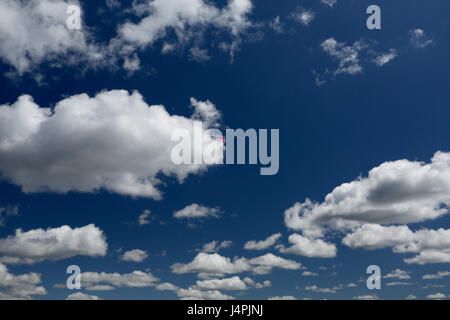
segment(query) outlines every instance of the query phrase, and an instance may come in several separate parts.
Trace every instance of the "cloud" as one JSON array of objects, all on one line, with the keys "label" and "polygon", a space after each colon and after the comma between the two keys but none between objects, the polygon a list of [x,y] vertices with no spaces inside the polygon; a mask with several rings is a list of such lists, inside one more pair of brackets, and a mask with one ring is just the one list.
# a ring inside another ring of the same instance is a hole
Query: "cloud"
[{"label": "cloud", "polygon": [[342,287],[340,286],[336,286],[332,288],[320,288],[316,285],[310,285],[312,286],[307,286],[306,285],[305,290],[314,292],[318,293],[322,293],[335,294],[337,291],[342,289]]},{"label": "cloud", "polygon": [[412,294],[411,294],[409,294],[406,298],[405,296],[405,300],[413,300],[418,298],[414,295]]},{"label": "cloud", "polygon": [[208,253],[214,253],[220,251],[221,249],[228,248],[232,245],[232,241],[223,241],[221,242],[217,241],[213,241],[203,245],[202,249],[198,249],[195,251],[198,251]]},{"label": "cloud", "polygon": [[81,292],[78,292],[71,294],[67,296],[66,300],[103,300],[97,296],[93,295],[89,295]]},{"label": "cloud", "polygon": [[390,282],[386,283],[386,286],[398,286],[411,285],[413,284],[409,282],[399,281],[392,281],[394,282]]},{"label": "cloud", "polygon": [[328,243],[320,239],[310,239],[301,235],[297,234],[293,234],[289,236],[288,240],[293,246],[286,248],[282,245],[279,249],[281,253],[287,253],[310,257],[315,257],[326,258],[335,257],[337,250],[335,245],[331,243]]},{"label": "cloud", "polygon": [[156,289],[162,291],[176,291],[180,289],[176,286],[170,283],[166,282],[167,283],[161,283],[155,286]]},{"label": "cloud", "polygon": [[[207,165],[177,165],[171,161],[171,152],[176,143],[170,139],[175,129],[185,129],[192,133],[194,120],[176,115],[170,115],[162,105],[149,106],[138,92],[129,93],[124,90],[103,91],[91,99],[87,94],[74,95],[60,101],[52,108],[40,108],[30,96],[22,95],[13,105],[0,105],[0,171],[5,179],[18,186],[26,193],[47,192],[66,193],[70,191],[92,193],[101,190],[128,196],[161,199],[162,193],[156,188],[162,181],[156,176],[161,175],[177,178],[180,183],[190,174],[206,171]],[[196,106],[201,103],[195,100],[195,115],[204,115],[208,117],[203,124],[209,125],[208,119],[217,119],[211,106],[206,111]]]},{"label": "cloud", "polygon": [[329,7],[333,7],[337,2],[337,0],[321,0],[321,3],[328,5]]},{"label": "cloud", "polygon": [[42,281],[41,279],[41,275],[37,273],[31,273],[18,275],[10,274],[6,266],[0,263],[0,300],[32,299],[32,295],[46,295],[47,293],[44,287],[40,285]]},{"label": "cloud", "polygon": [[235,274],[245,272],[252,272],[256,274],[267,274],[271,272],[273,268],[279,268],[289,270],[297,270],[301,268],[301,264],[292,260],[288,260],[269,253],[265,255],[250,259],[237,257],[232,260],[228,257],[224,257],[216,253],[212,254],[203,253],[199,253],[192,262],[186,264],[178,263],[173,264],[171,267],[172,272],[178,274],[192,273],[220,275],[223,274]]},{"label": "cloud", "polygon": [[395,279],[406,280],[411,278],[410,273],[410,272],[404,270],[398,269],[396,269],[392,271],[384,276],[383,277],[383,278],[388,279],[390,278]]},{"label": "cloud", "polygon": [[138,220],[140,226],[145,225],[150,223],[152,219],[148,217],[150,217],[151,211],[147,209],[146,209],[139,215]]},{"label": "cloud", "polygon": [[284,30],[283,25],[280,20],[280,17],[278,16],[277,15],[274,19],[269,22],[269,28],[275,31],[275,33],[280,34],[284,33]]},{"label": "cloud", "polygon": [[203,291],[197,289],[191,288],[187,288],[189,289],[180,289],[176,291],[176,294],[183,300],[232,300],[235,298],[231,296],[224,294],[217,290],[213,290]]},{"label": "cloud", "polygon": [[410,42],[415,48],[419,48],[423,49],[429,45],[433,43],[433,40],[428,37],[422,29],[416,28],[418,29],[410,30],[409,32]]},{"label": "cloud", "polygon": [[178,219],[187,219],[208,218],[208,217],[219,218],[221,213],[221,212],[219,208],[211,208],[194,203],[194,204],[189,205],[184,208],[173,213],[173,216]]},{"label": "cloud", "polygon": [[149,272],[139,271],[134,271],[127,274],[114,273],[96,272],[85,272],[81,274],[81,282],[82,288],[87,290],[103,285],[101,286],[107,285],[120,288],[139,288],[155,286],[159,279]]},{"label": "cloud", "polygon": [[273,297],[269,297],[268,300],[299,300],[293,296],[271,296]]},{"label": "cloud", "polygon": [[70,30],[67,26],[68,17],[67,8],[74,4],[81,7],[77,0],[32,0],[28,1],[10,0],[3,0],[0,4],[0,41],[2,45],[0,49],[0,59],[12,66],[19,75],[32,70],[41,62],[51,61],[54,66],[59,63],[74,64],[84,61],[94,62],[98,64],[102,63],[103,56],[97,48],[89,43],[91,37],[83,25],[81,30]]},{"label": "cloud", "polygon": [[244,249],[251,250],[264,250],[269,248],[273,246],[277,241],[279,239],[282,237],[281,233],[277,233],[270,236],[264,240],[259,241],[251,240],[246,242],[244,246]]},{"label": "cloud", "polygon": [[448,271],[440,271],[435,274],[426,274],[422,276],[422,279],[428,279],[426,280],[435,279],[441,279],[445,277],[449,277],[450,276],[450,272]]},{"label": "cloud", "polygon": [[[368,177],[361,177],[351,182],[340,185],[325,197],[325,201],[321,203],[314,203],[308,199],[302,203],[297,203],[292,207],[285,211],[285,223],[288,228],[295,230],[301,230],[303,234],[312,237],[322,237],[328,228],[342,231],[351,230],[367,223],[376,224],[404,224],[420,222],[437,218],[448,213],[447,207],[450,203],[450,153],[436,152],[430,163],[402,160],[386,162],[370,170]],[[410,232],[403,227],[398,227],[401,229],[392,230],[392,239],[394,243],[404,232],[406,237]],[[398,232],[402,232],[399,236]]]},{"label": "cloud", "polygon": [[380,67],[386,64],[396,58],[397,56],[398,55],[396,50],[394,49],[390,49],[390,50],[388,53],[382,54],[377,55],[374,60],[374,63]]},{"label": "cloud", "polygon": [[450,263],[450,230],[443,229],[433,230],[423,229],[413,232],[406,226],[383,226],[375,224],[366,224],[349,234],[342,240],[342,243],[352,248],[377,249],[389,247],[393,247],[394,253],[420,253],[416,256],[411,258],[403,259],[407,264]]},{"label": "cloud", "polygon": [[201,280],[197,280],[196,284],[196,288],[203,290],[223,290],[227,291],[232,290],[247,290],[248,288],[245,282],[241,280],[238,276],[234,276],[234,277],[222,279],[213,279]]},{"label": "cloud", "polygon": [[301,274],[304,276],[320,276],[318,275],[320,274],[316,273],[309,271],[305,271]]},{"label": "cloud", "polygon": [[425,297],[428,299],[434,299],[436,300],[445,299],[448,297],[445,294],[441,293],[437,293],[433,294],[430,294]]},{"label": "cloud", "polygon": [[212,58],[208,55],[208,51],[205,49],[201,49],[197,47],[194,47],[189,50],[190,52],[189,56],[192,61],[199,62],[199,63],[207,61],[211,59]]},{"label": "cloud", "polygon": [[362,67],[360,63],[360,52],[364,50],[369,47],[368,44],[363,41],[356,41],[353,45],[349,46],[344,42],[338,42],[333,38],[329,38],[322,42],[321,45],[322,50],[338,61],[339,64],[337,69],[334,71],[334,75],[343,73],[352,75],[357,74],[362,72]]},{"label": "cloud", "polygon": [[213,29],[219,34],[225,34],[230,36],[234,47],[238,44],[243,33],[252,26],[252,22],[247,18],[253,8],[251,0],[230,0],[225,7],[219,8],[210,3],[203,0],[155,0],[151,1],[146,1],[139,6],[135,6],[134,10],[136,14],[143,17],[139,22],[128,22],[118,27],[118,36],[115,40],[120,44],[125,43],[142,49],[151,46],[160,40],[166,39],[173,35],[176,39],[170,38],[173,44],[185,45],[194,39],[194,42],[201,40],[205,31],[209,29]]},{"label": "cloud", "polygon": [[125,251],[121,258],[122,261],[137,262],[141,262],[147,258],[148,257],[148,253],[146,251],[138,249],[134,249],[134,250]]},{"label": "cloud", "polygon": [[378,296],[375,294],[371,295],[366,295],[354,296],[353,299],[360,300],[379,300]]},{"label": "cloud", "polygon": [[40,229],[36,229],[25,232],[17,228],[15,235],[0,239],[0,262],[11,264],[32,264],[46,260],[59,260],[72,257],[79,255],[94,257],[101,256],[105,256],[107,249],[107,245],[103,231],[91,224],[80,228],[72,228],[68,226],[62,226],[58,228]]},{"label": "cloud", "polygon": [[0,226],[4,226],[5,222],[5,217],[17,216],[19,213],[19,208],[16,206],[9,206],[5,207],[0,207]]},{"label": "cloud", "polygon": [[305,26],[307,26],[311,23],[315,16],[315,14],[312,10],[308,10],[303,8],[297,8],[296,12],[291,13],[290,18],[301,24]]}]

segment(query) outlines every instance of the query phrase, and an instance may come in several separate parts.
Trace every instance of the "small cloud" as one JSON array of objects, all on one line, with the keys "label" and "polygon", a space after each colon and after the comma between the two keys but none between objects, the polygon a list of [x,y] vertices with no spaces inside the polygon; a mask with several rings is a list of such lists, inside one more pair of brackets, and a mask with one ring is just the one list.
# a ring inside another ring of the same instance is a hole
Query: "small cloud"
[{"label": "small cloud", "polygon": [[148,253],[146,251],[138,249],[134,249],[134,250],[125,251],[120,260],[122,261],[135,262],[141,262],[147,258],[148,257]]},{"label": "small cloud", "polygon": [[309,10],[302,8],[298,7],[296,11],[290,14],[290,18],[300,23],[305,26],[308,26],[312,21],[315,17],[315,13],[311,10]]},{"label": "small cloud", "polygon": [[284,33],[284,29],[282,23],[280,21],[280,17],[278,16],[273,19],[273,20],[269,22],[269,26],[273,31],[274,29],[275,33],[280,34]]},{"label": "small cloud", "polygon": [[418,28],[419,29],[410,30],[409,35],[410,33],[410,42],[414,47],[423,49],[424,48],[433,43],[433,40],[428,37],[423,30]]},{"label": "small cloud", "polygon": [[380,67],[386,64],[396,58],[397,56],[398,55],[396,50],[394,49],[390,49],[390,50],[388,53],[382,54],[377,55],[374,60],[373,60],[376,65]]}]

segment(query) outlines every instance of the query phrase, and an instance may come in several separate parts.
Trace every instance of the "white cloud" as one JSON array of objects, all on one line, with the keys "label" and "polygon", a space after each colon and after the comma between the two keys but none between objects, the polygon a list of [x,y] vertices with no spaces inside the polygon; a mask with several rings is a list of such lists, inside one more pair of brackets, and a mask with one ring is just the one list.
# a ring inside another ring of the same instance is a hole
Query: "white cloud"
[{"label": "white cloud", "polygon": [[318,275],[320,274],[316,273],[309,271],[305,271],[301,274],[304,276],[320,276]]},{"label": "white cloud", "polygon": [[346,45],[346,43],[337,41],[333,38],[329,38],[322,42],[321,45],[322,50],[324,51],[339,62],[339,66],[334,72],[335,75],[341,73],[354,75],[362,72],[362,67],[360,63],[360,52],[368,48],[368,44],[363,41],[357,41],[351,46]]},{"label": "white cloud", "polygon": [[411,30],[409,31],[410,41],[413,46],[417,48],[421,48],[422,49],[433,43],[433,40],[428,37],[422,29],[416,28],[418,29]]},{"label": "white cloud", "polygon": [[375,224],[365,224],[346,236],[342,241],[342,243],[352,248],[377,249],[389,247],[393,247],[394,253],[420,253],[412,258],[403,259],[407,264],[415,263],[419,264],[436,263],[450,263],[450,230],[443,229],[433,230],[423,229],[413,232],[406,226],[383,226]]},{"label": "white cloud", "polygon": [[276,16],[273,20],[269,22],[269,26],[273,31],[274,29],[275,33],[280,34],[284,33],[284,30],[283,25],[280,20],[280,17],[278,16]]},{"label": "white cloud", "polygon": [[311,23],[315,16],[315,14],[312,10],[308,10],[303,8],[297,8],[296,12],[293,12],[290,16],[291,18],[305,26],[307,26]]},{"label": "white cloud", "polygon": [[382,54],[377,55],[374,60],[374,63],[380,67],[386,64],[396,58],[397,56],[398,55],[396,50],[394,49],[390,49],[390,50],[388,53]]},{"label": "white cloud", "polygon": [[217,290],[202,291],[197,289],[191,288],[187,288],[189,289],[180,289],[176,291],[177,295],[183,300],[232,300],[235,298],[231,296],[224,294]]},{"label": "white cloud", "polygon": [[44,287],[40,286],[41,282],[41,275],[37,273],[31,273],[18,275],[10,274],[6,266],[0,263],[0,300],[6,300],[27,299],[31,299],[33,295],[46,295],[47,293]]},{"label": "white cloud", "polygon": [[88,290],[93,287],[96,287],[100,285],[109,285],[114,287],[123,288],[141,288],[146,287],[155,286],[155,283],[159,281],[159,279],[149,272],[139,271],[134,271],[127,274],[114,273],[96,272],[85,272],[81,274],[81,282],[82,288]]},{"label": "white cloud", "polygon": [[440,271],[435,274],[426,274],[422,276],[422,279],[428,279],[426,280],[435,279],[441,279],[445,277],[450,277],[450,272],[448,271]]},{"label": "white cloud", "polygon": [[384,276],[382,277],[386,279],[390,278],[395,279],[406,280],[411,278],[410,273],[410,272],[403,270],[399,269],[396,269],[392,271]]},{"label": "white cloud", "polygon": [[268,300],[299,300],[293,296],[272,296],[274,297],[269,297]]},{"label": "white cloud", "polygon": [[197,280],[196,284],[196,288],[203,290],[223,290],[227,291],[232,290],[247,290],[248,288],[245,282],[237,276],[233,276],[235,277],[220,279],[213,279],[201,280]]},{"label": "white cloud", "polygon": [[193,261],[187,264],[177,263],[171,266],[172,272],[179,274],[191,273],[208,274],[218,275],[223,274],[235,274],[245,272],[252,272],[256,274],[267,274],[271,272],[273,268],[279,268],[289,270],[297,270],[301,268],[301,264],[292,260],[288,260],[269,253],[265,255],[250,259],[237,257],[232,260],[228,257],[224,257],[216,253],[212,254],[203,253],[199,253],[194,259]]},{"label": "white cloud", "polygon": [[66,300],[100,300],[102,299],[97,296],[93,295],[89,295],[81,292],[78,292],[71,294],[67,296]]},{"label": "white cloud", "polygon": [[198,249],[195,251],[198,251],[208,253],[214,253],[219,251],[222,249],[230,247],[232,245],[232,241],[222,241],[222,242],[213,240],[215,241],[212,241],[203,245],[202,249]]},{"label": "white cloud", "polygon": [[[103,91],[92,98],[85,94],[75,95],[58,102],[54,108],[40,108],[28,95],[23,95],[13,105],[0,105],[0,171],[6,179],[21,187],[24,192],[49,192],[66,193],[70,191],[83,192],[95,192],[103,190],[124,195],[157,199],[162,197],[157,187],[162,182],[157,178],[158,174],[176,177],[180,183],[190,174],[206,171],[207,165],[176,165],[171,160],[171,152],[176,143],[170,139],[175,129],[185,129],[193,133],[193,119],[169,114],[162,105],[149,106],[137,91],[130,94],[124,90]],[[205,111],[196,106],[199,102],[195,101],[195,115],[199,113],[207,116],[205,125],[210,124],[207,120],[214,119],[212,106]]]},{"label": "white cloud", "polygon": [[426,296],[426,298],[431,299],[439,300],[441,299],[445,299],[448,297],[445,294],[441,293],[436,293],[434,294],[430,294]]},{"label": "white cloud", "polygon": [[151,219],[149,218],[151,214],[151,211],[147,209],[146,209],[139,215],[138,220],[140,226],[145,225],[150,223],[151,221]]},{"label": "white cloud", "polygon": [[53,66],[62,61],[66,64],[77,63],[81,60],[94,62],[100,64],[103,56],[97,48],[89,43],[90,35],[84,30],[88,29],[83,26],[81,30],[70,30],[67,26],[67,20],[69,16],[66,11],[69,5],[74,4],[81,7],[77,0],[32,0],[28,1],[12,0],[1,0],[0,5],[0,43],[0,59],[14,67],[19,75],[31,70],[44,61],[52,61]]},{"label": "white cloud", "polygon": [[[322,237],[327,228],[344,231],[353,229],[366,223],[381,224],[408,224],[437,218],[449,212],[447,207],[450,203],[450,153],[436,152],[430,163],[402,160],[386,162],[370,170],[368,177],[361,177],[351,182],[340,185],[325,197],[325,201],[321,203],[314,203],[308,199],[302,203],[297,203],[292,207],[285,211],[285,223],[288,228],[295,230],[300,230],[306,235],[312,237]],[[396,232],[404,232],[408,234],[408,230],[395,229],[392,235],[394,242],[396,237],[401,237]]]},{"label": "white cloud", "polygon": [[329,7],[333,7],[337,2],[337,0],[321,0],[321,3],[328,5]]},{"label": "white cloud", "polygon": [[166,282],[167,283],[161,283],[155,286],[156,289],[162,291],[176,291],[180,289],[176,286],[170,283]]},{"label": "white cloud", "polygon": [[340,286],[336,286],[332,288],[320,288],[316,285],[310,285],[312,286],[307,286],[306,285],[305,290],[314,292],[319,293],[323,293],[334,294],[339,290],[343,288]]},{"label": "white cloud", "polygon": [[411,294],[409,294],[406,298],[405,296],[405,300],[413,300],[418,298],[414,295],[412,294]]},{"label": "white cloud", "polygon": [[411,285],[413,284],[409,282],[399,281],[392,281],[394,282],[389,282],[384,285],[389,286],[398,286]]},{"label": "white cloud", "polygon": [[354,296],[353,299],[360,300],[379,300],[378,296],[374,294],[372,295],[366,295]]},{"label": "white cloud", "polygon": [[58,260],[72,257],[78,255],[83,255],[93,257],[106,255],[107,245],[103,231],[91,224],[80,228],[72,228],[68,226],[62,226],[58,228],[40,229],[36,229],[25,232],[17,228],[15,235],[0,239],[0,261],[4,263],[17,264],[33,264],[45,260]]},{"label": "white cloud", "polygon": [[251,240],[246,242],[244,246],[244,249],[251,250],[264,250],[269,248],[273,246],[277,241],[279,239],[282,237],[281,233],[277,233],[270,236],[264,240],[259,241]]},{"label": "white cloud", "polygon": [[122,261],[138,262],[142,262],[144,260],[148,257],[148,253],[146,251],[139,249],[134,249],[124,252],[124,253],[121,258]]},{"label": "white cloud", "polygon": [[221,213],[222,213],[219,208],[212,208],[204,206],[195,203],[190,205],[189,205],[184,208],[173,213],[173,216],[178,219],[192,219],[212,217],[215,218],[219,218]]},{"label": "white cloud", "polygon": [[310,239],[306,237],[302,236],[298,234],[293,234],[289,236],[288,240],[293,246],[286,248],[282,245],[279,249],[281,253],[287,253],[310,257],[315,257],[326,258],[335,257],[337,249],[335,245],[331,243],[328,243],[320,239]]}]

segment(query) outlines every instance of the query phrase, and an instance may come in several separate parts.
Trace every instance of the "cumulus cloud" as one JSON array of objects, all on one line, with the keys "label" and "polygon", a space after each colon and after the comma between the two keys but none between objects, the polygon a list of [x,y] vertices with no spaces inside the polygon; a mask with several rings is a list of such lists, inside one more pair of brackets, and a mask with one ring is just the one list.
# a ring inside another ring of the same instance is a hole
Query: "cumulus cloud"
[{"label": "cumulus cloud", "polygon": [[268,300],[299,300],[293,296],[271,296],[273,297],[269,297]]},{"label": "cumulus cloud", "polygon": [[222,242],[213,240],[215,241],[212,241],[203,245],[202,249],[198,249],[195,251],[198,251],[208,253],[214,253],[220,251],[221,249],[228,248],[232,245],[232,241],[222,241]]},{"label": "cumulus cloud", "polygon": [[[81,192],[95,192],[102,190],[129,196],[159,199],[163,196],[157,187],[161,182],[157,175],[174,176],[181,183],[188,175],[206,170],[207,165],[177,165],[171,161],[171,152],[176,143],[170,139],[175,129],[185,129],[192,133],[194,120],[176,115],[170,115],[162,105],[149,106],[138,92],[129,93],[124,90],[102,91],[92,98],[85,94],[75,95],[60,101],[52,108],[40,108],[30,96],[23,95],[13,105],[0,105],[0,168],[3,178],[22,188],[25,193],[48,192],[66,193],[70,191]],[[194,106],[196,113],[207,117],[205,124],[211,119],[218,120],[211,107],[203,109]],[[204,143],[221,143],[216,141]]]},{"label": "cumulus cloud", "polygon": [[426,35],[424,31],[424,30],[417,28],[418,29],[411,30],[409,31],[410,41],[410,42],[414,47],[423,49],[424,48],[433,43],[433,40]]},{"label": "cumulus cloud", "polygon": [[422,279],[428,279],[426,280],[435,279],[441,279],[445,277],[450,277],[450,272],[448,271],[440,271],[435,274],[426,274],[422,276]]},{"label": "cumulus cloud", "polygon": [[335,245],[331,243],[328,243],[320,239],[310,239],[301,235],[297,234],[293,234],[289,236],[288,240],[293,246],[286,248],[283,246],[280,247],[280,252],[293,254],[310,257],[315,257],[326,258],[335,257],[337,250]]},{"label": "cumulus cloud", "polygon": [[151,221],[150,214],[151,216],[151,211],[147,209],[146,209],[139,215],[138,220],[139,225],[145,225],[150,223]]},{"label": "cumulus cloud", "polygon": [[305,271],[301,274],[304,276],[320,276],[318,275],[320,274],[316,273],[309,271]]},{"label": "cumulus cloud", "polygon": [[363,41],[357,41],[350,45],[345,44],[347,43],[337,41],[333,38],[329,38],[322,42],[321,45],[322,50],[338,61],[338,68],[334,72],[335,75],[341,73],[354,75],[362,72],[362,67],[360,63],[360,52],[368,48],[368,44]]},{"label": "cumulus cloud", "polygon": [[173,213],[173,216],[178,219],[193,219],[213,217],[214,218],[219,218],[221,213],[222,213],[219,208],[212,208],[201,205],[195,203],[190,205],[189,205],[184,208]]},{"label": "cumulus cloud", "polygon": [[434,294],[430,294],[426,296],[427,299],[431,299],[438,300],[445,299],[448,297],[445,294],[441,293],[436,293]]},{"label": "cumulus cloud", "polygon": [[86,294],[81,292],[77,292],[67,296],[66,300],[103,300],[97,296],[93,295]]},{"label": "cumulus cloud", "polygon": [[[340,185],[325,197],[325,201],[321,203],[314,203],[308,199],[302,203],[297,203],[292,207],[285,211],[285,223],[288,228],[295,230],[300,230],[306,235],[313,237],[321,237],[327,228],[343,231],[353,229],[367,223],[378,224],[408,224],[438,218],[448,212],[447,206],[450,202],[450,153],[437,152],[433,157],[430,163],[402,160],[386,162],[372,169],[367,177],[361,177],[351,182]],[[391,237],[399,237],[395,234]]]},{"label": "cumulus cloud", "polygon": [[151,273],[152,272],[146,271],[137,271],[139,270],[126,274],[115,273],[97,272],[85,272],[81,274],[81,284],[83,288],[88,290],[100,286],[112,286],[118,288],[140,288],[154,286],[160,280]]},{"label": "cumulus cloud", "polygon": [[197,289],[191,288],[187,288],[189,289],[180,289],[176,291],[176,294],[183,300],[232,300],[235,298],[231,296],[224,294],[217,290],[213,290],[203,291]]},{"label": "cumulus cloud", "polygon": [[337,2],[337,0],[321,0],[321,4],[322,3],[329,6],[329,7],[333,7]]},{"label": "cumulus cloud", "polygon": [[134,249],[124,252],[124,253],[121,258],[122,261],[137,262],[141,262],[147,258],[148,257],[148,253],[146,251],[139,249]]},{"label": "cumulus cloud", "polygon": [[295,261],[282,258],[269,253],[265,255],[249,259],[236,257],[232,261],[229,257],[224,257],[216,253],[212,254],[203,253],[199,253],[192,262],[186,264],[178,263],[171,266],[172,272],[178,274],[192,273],[217,275],[226,274],[235,274],[245,272],[252,272],[256,274],[267,274],[271,272],[273,268],[279,268],[289,270],[297,270],[301,268],[301,264]]},{"label": "cumulus cloud", "polygon": [[223,290],[227,291],[236,290],[244,290],[248,289],[246,283],[237,276],[233,276],[235,277],[220,279],[213,279],[201,280],[197,280],[196,287],[201,290]]},{"label": "cumulus cloud", "polygon": [[353,299],[360,300],[379,300],[378,296],[374,294],[372,295],[366,295],[354,296]]},{"label": "cumulus cloud", "polygon": [[46,289],[40,285],[42,281],[41,279],[41,275],[37,273],[31,273],[18,275],[10,274],[6,266],[0,263],[0,300],[32,299],[32,295],[46,295],[47,293]]},{"label": "cumulus cloud", "polygon": [[107,249],[107,245],[103,231],[91,223],[90,225],[78,228],[72,228],[68,226],[63,226],[58,228],[40,229],[36,229],[24,232],[20,229],[17,229],[15,235],[0,239],[0,261],[4,263],[13,264],[32,264],[46,260],[59,260],[79,255],[94,257],[101,256],[105,256]]},{"label": "cumulus cloud", "polygon": [[306,286],[305,289],[306,291],[310,291],[318,293],[320,293],[335,294],[337,291],[342,289],[342,286],[336,286],[332,288],[320,288],[316,285],[312,285],[310,286]]},{"label": "cumulus cloud", "polygon": [[279,239],[282,237],[281,233],[277,233],[270,236],[264,240],[259,241],[251,240],[246,242],[244,246],[244,249],[251,250],[264,250],[269,248],[273,246],[277,241]]},{"label": "cumulus cloud", "polygon": [[86,61],[101,63],[103,56],[95,46],[90,44],[90,35],[86,32],[87,28],[82,26],[81,30],[70,30],[67,26],[68,13],[66,8],[74,4],[82,7],[77,0],[32,0],[28,1],[12,0],[3,0],[0,4],[0,41],[2,45],[0,49],[0,59],[14,68],[19,75],[31,70],[44,61],[51,61],[54,65],[59,63],[70,64]]}]

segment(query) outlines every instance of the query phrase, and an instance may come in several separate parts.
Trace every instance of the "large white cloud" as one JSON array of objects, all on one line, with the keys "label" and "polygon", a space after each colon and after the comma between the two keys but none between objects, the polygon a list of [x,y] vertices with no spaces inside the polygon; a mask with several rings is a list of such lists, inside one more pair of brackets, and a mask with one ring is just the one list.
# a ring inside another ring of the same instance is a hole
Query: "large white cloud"
[{"label": "large white cloud", "polygon": [[44,61],[51,61],[55,65],[63,60],[59,58],[64,57],[64,65],[81,61],[79,60],[101,62],[102,54],[93,45],[89,44],[89,36],[84,26],[79,30],[70,30],[67,26],[68,17],[67,8],[73,4],[79,5],[78,0],[32,0],[28,1],[12,0],[1,0],[0,6],[0,59],[13,66],[20,75]]},{"label": "large white cloud", "polygon": [[327,227],[343,231],[352,229],[366,223],[387,224],[408,224],[437,218],[447,213],[450,202],[450,153],[437,152],[433,157],[430,163],[402,160],[386,162],[372,169],[367,177],[362,177],[349,183],[345,183],[337,187],[325,197],[325,201],[321,203],[314,203],[308,199],[304,202],[296,204],[285,212],[285,225],[291,229],[300,230],[306,235],[312,237],[322,237]]},{"label": "large white cloud", "polygon": [[[161,199],[161,192],[156,188],[160,181],[157,177],[159,173],[177,178],[180,182],[189,175],[206,169],[206,165],[176,165],[171,160],[171,150],[177,143],[171,140],[172,132],[177,129],[185,129],[192,133],[194,120],[180,116],[169,114],[162,105],[149,106],[137,91],[130,94],[125,90],[102,91],[91,99],[87,94],[74,95],[58,102],[54,108],[40,108],[30,96],[23,95],[13,105],[0,105],[0,171],[4,178],[21,187],[24,192],[52,192],[65,193],[70,191],[83,192],[95,192],[102,189],[123,195],[147,197]],[[217,121],[217,116],[211,117],[212,109],[201,107],[196,99],[193,106],[196,118],[205,116],[204,126],[210,125],[209,120]],[[204,143],[220,143],[218,140]]]},{"label": "large white cloud", "polygon": [[25,232],[17,228],[15,235],[0,239],[0,261],[4,263],[15,264],[31,264],[46,260],[58,260],[80,255],[95,257],[105,255],[107,250],[107,245],[103,231],[92,224],[78,228],[72,228],[68,226],[62,226],[58,228],[40,229],[36,229]]},{"label": "large white cloud", "polygon": [[99,272],[85,272],[81,274],[81,282],[82,288],[87,290],[101,286],[110,286],[122,288],[140,288],[154,286],[160,280],[150,272],[137,270],[127,274],[113,273]]},{"label": "large white cloud", "polygon": [[235,277],[220,279],[213,279],[201,280],[197,280],[196,287],[201,290],[228,290],[226,291],[233,290],[245,290],[248,288],[245,282],[237,276],[233,276]]},{"label": "large white cloud", "polygon": [[297,234],[293,234],[289,236],[288,240],[293,246],[286,248],[283,246],[280,247],[280,252],[285,253],[289,253],[304,256],[311,257],[315,257],[326,258],[335,257],[337,250],[335,245],[331,243],[326,242],[321,239],[310,239],[301,235]]},{"label": "large white cloud", "polygon": [[0,300],[4,300],[9,299],[13,300],[20,299],[31,299],[33,295],[43,295],[47,294],[47,293],[44,287],[40,285],[42,281],[41,280],[41,275],[37,273],[31,273],[18,275],[10,274],[6,266],[0,263]]}]

